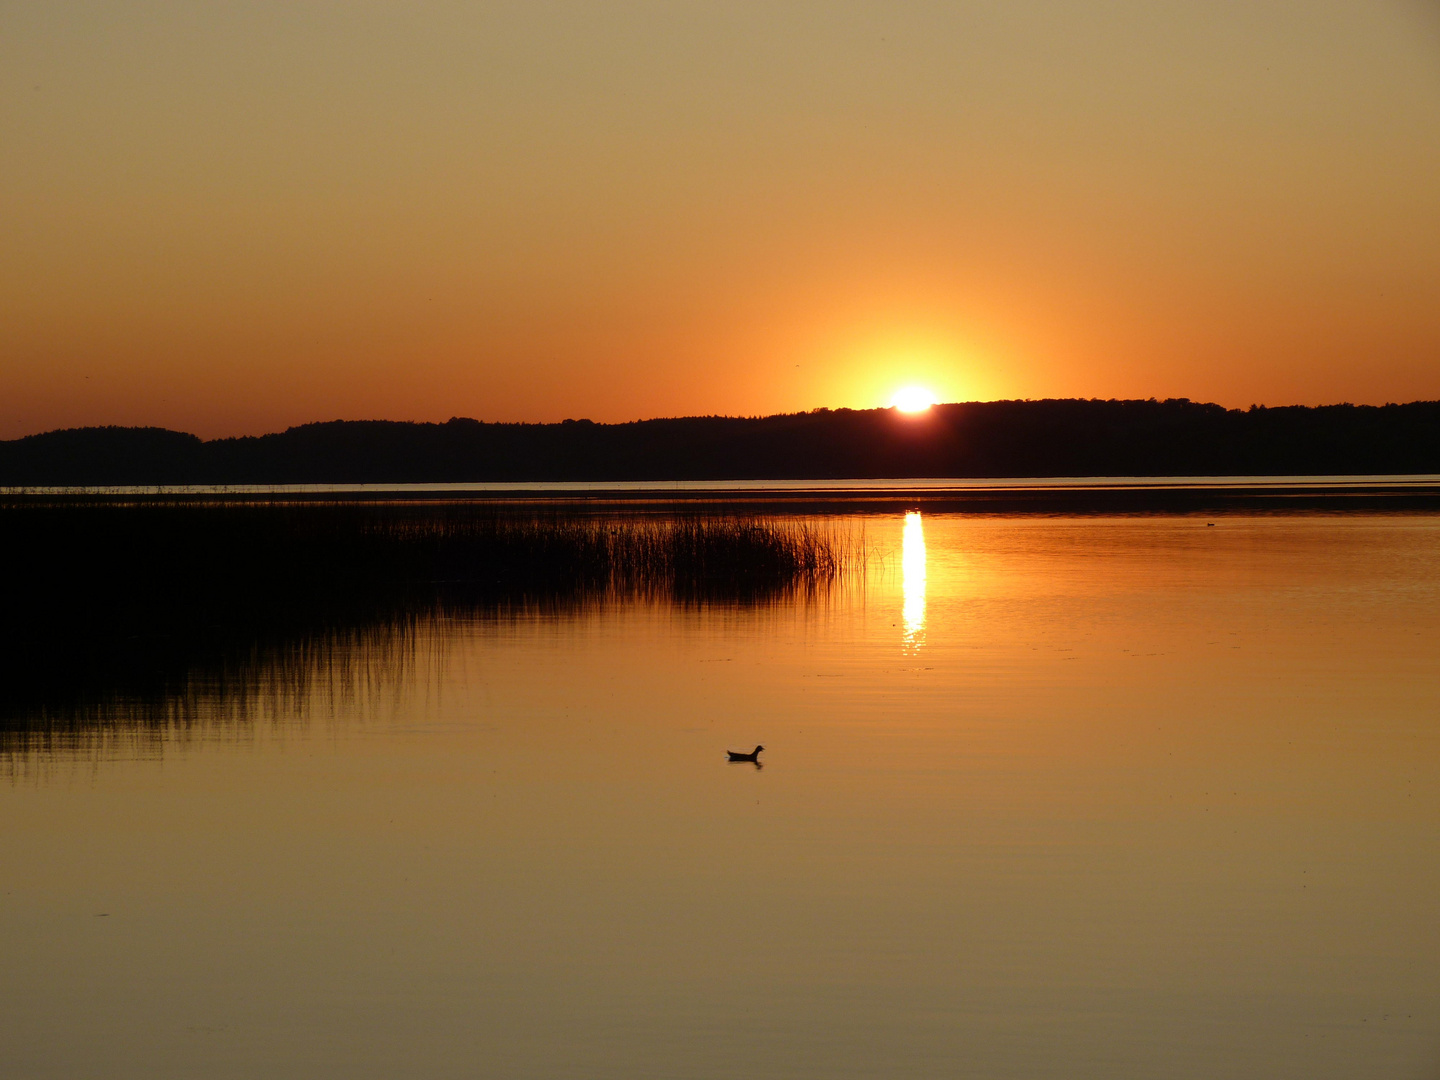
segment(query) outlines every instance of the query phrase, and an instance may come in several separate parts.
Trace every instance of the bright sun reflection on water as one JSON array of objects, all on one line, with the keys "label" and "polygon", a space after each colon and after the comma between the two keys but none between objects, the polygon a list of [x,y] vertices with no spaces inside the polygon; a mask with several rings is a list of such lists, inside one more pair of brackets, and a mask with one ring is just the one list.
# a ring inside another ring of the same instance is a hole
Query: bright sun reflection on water
[{"label": "bright sun reflection on water", "polygon": [[913,511],[906,514],[902,543],[903,645],[909,651],[918,650],[924,643],[926,604],[926,547],[921,512]]}]

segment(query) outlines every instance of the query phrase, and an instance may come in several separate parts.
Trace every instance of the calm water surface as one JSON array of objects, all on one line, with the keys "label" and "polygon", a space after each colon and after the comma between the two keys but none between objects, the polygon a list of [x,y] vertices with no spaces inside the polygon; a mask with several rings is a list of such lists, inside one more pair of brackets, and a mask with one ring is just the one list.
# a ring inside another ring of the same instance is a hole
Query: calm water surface
[{"label": "calm water surface", "polygon": [[[314,655],[302,681],[236,702],[218,685],[200,726],[98,734],[61,749],[11,751],[0,776],[0,1042],[6,1077],[1027,1078],[1440,1077],[1440,517],[1341,517],[1005,518],[917,515],[867,518],[866,537],[882,552],[864,580],[831,595],[750,609],[617,603],[566,615],[472,619]],[[724,750],[759,744],[764,768],[725,764]]]}]

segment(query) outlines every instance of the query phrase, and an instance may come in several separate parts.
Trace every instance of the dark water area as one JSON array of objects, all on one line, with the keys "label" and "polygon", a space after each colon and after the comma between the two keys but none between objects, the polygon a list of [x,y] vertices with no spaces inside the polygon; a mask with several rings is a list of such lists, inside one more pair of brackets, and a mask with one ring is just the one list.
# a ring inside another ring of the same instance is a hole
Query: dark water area
[{"label": "dark water area", "polygon": [[[10,575],[0,705],[0,1045],[11,1077],[1171,1077],[1428,1077],[1440,1070],[1440,517],[1440,513],[974,513],[922,504],[772,515],[622,504],[560,513],[410,505],[262,514],[168,506],[160,518],[95,518],[110,505],[7,523]],[[554,544],[538,575],[523,569],[540,536]],[[759,766],[725,757],[763,743]]]},{"label": "dark water area", "polygon": [[571,614],[617,599],[744,605],[772,603],[835,584],[843,574],[863,571],[863,529],[839,531],[832,523],[699,512],[639,516],[621,511],[558,512],[462,503],[113,500],[0,504],[0,561],[18,571],[0,584],[0,599],[8,616],[0,630],[0,749],[75,737],[93,727],[151,714],[162,728],[183,725],[196,714],[197,686],[218,685],[221,698],[247,699],[262,691],[291,696],[318,666],[315,656],[343,658],[414,638],[424,628],[449,620]]}]

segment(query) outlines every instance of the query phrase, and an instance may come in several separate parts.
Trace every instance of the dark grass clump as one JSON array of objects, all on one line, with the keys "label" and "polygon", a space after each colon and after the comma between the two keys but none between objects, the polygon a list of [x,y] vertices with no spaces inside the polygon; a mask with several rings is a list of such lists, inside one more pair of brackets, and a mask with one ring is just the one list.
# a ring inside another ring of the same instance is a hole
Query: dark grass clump
[{"label": "dark grass clump", "polygon": [[208,597],[265,604],[314,597],[342,600],[354,597],[435,596],[457,593],[503,597],[606,593],[758,600],[832,581],[839,576],[854,546],[807,524],[719,516],[626,517],[602,514],[514,513],[474,504],[131,503],[0,504],[0,555],[9,572],[0,576],[0,597],[26,607],[54,601],[75,612],[117,603],[190,601]]},{"label": "dark grass clump", "polygon": [[712,515],[650,517],[501,510],[480,504],[73,501],[0,503],[0,681],[0,733],[37,735],[97,724],[118,702],[149,703],[172,723],[197,685],[254,681],[256,673],[307,669],[294,658],[378,635],[392,639],[434,620],[520,611],[551,611],[628,597],[688,603],[758,604],[825,589],[861,558],[859,544],[806,523]]}]

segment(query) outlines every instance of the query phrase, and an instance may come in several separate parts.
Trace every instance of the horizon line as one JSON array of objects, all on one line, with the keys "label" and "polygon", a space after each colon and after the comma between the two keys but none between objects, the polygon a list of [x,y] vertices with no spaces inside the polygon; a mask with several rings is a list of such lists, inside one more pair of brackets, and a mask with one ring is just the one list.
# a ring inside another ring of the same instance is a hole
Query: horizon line
[{"label": "horizon line", "polygon": [[104,431],[150,431],[189,436],[205,443],[244,439],[261,439],[307,428],[345,424],[364,424],[408,426],[443,426],[454,423],[515,427],[555,427],[571,424],[582,424],[600,427],[619,427],[649,423],[715,420],[753,421],[834,413],[894,413],[919,422],[932,410],[972,406],[1058,403],[1183,405],[1234,413],[1296,409],[1316,410],[1337,408],[1378,409],[1440,403],[1440,399],[1418,399],[1403,402],[1389,401],[1379,405],[1340,401],[1313,405],[1297,404],[1273,405],[1253,403],[1246,408],[1224,406],[1217,403],[1184,397],[1151,398],[1087,397],[1004,398],[935,403],[920,412],[906,412],[894,405],[859,408],[847,406],[820,406],[800,410],[750,414],[725,414],[721,413],[653,416],[614,421],[598,421],[583,417],[569,417],[559,420],[483,420],[457,415],[441,420],[394,419],[374,417],[313,420],[259,433],[205,437],[186,430],[155,424],[92,424],[52,428],[0,440],[0,443],[12,443],[59,434]]}]

